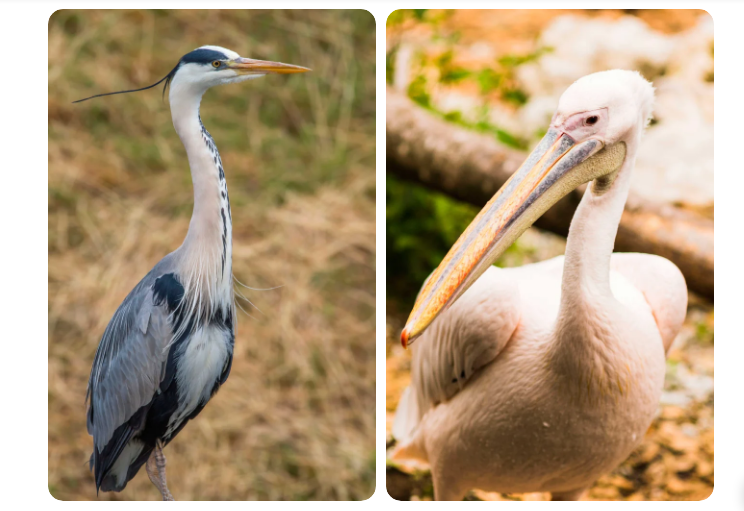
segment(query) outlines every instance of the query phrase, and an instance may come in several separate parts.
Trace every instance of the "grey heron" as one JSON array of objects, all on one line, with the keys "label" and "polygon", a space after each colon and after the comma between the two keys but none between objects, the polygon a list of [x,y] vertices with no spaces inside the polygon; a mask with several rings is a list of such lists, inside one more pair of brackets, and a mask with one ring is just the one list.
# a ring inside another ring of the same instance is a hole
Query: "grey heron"
[{"label": "grey heron", "polygon": [[96,353],[88,383],[87,429],[95,441],[90,463],[94,472],[97,491],[122,491],[144,463],[150,479],[160,492],[164,500],[174,500],[166,485],[164,448],[202,409],[230,374],[235,335],[235,304],[233,295],[231,210],[223,166],[213,139],[202,123],[199,113],[201,98],[208,89],[217,85],[236,83],[270,74],[302,73],[310,69],[288,64],[243,58],[233,51],[217,46],[203,46],[183,56],[175,67],[162,80],[144,88],[96,95],[76,102],[102,96],[145,90],[164,82],[163,95],[168,86],[173,125],[186,150],[194,189],[194,206],[188,232],[181,246],[158,262],[121,303],[104,332]]}]

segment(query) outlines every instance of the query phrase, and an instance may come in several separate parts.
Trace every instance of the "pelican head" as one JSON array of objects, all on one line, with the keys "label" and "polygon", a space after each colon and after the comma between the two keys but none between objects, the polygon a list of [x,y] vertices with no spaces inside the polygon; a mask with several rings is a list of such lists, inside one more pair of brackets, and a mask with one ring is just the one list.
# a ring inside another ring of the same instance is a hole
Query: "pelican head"
[{"label": "pelican head", "polygon": [[592,181],[591,193],[602,194],[611,189],[627,157],[632,161],[642,132],[651,116],[654,94],[652,85],[636,72],[613,70],[588,75],[576,81],[563,94],[546,134],[522,165],[486,205],[456,242],[421,290],[401,336],[404,347],[423,332],[430,323],[470,287],[477,279],[510,245],[550,207],[580,185]]}]

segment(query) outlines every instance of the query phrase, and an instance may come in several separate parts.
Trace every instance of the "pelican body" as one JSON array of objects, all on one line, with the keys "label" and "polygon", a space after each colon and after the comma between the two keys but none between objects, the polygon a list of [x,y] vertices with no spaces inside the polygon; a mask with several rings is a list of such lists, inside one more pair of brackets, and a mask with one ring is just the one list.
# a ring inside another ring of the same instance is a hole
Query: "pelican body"
[{"label": "pelican body", "polygon": [[[621,463],[642,440],[658,406],[665,373],[665,355],[686,315],[687,293],[684,278],[676,266],[661,257],[643,254],[611,254],[628,192],[637,149],[653,105],[653,86],[635,72],[615,70],[585,76],[565,90],[546,135],[520,168],[473,221],[422,288],[401,337],[404,346],[412,344],[412,384],[403,392],[392,431],[398,442],[392,458],[421,460],[430,463],[437,500],[460,500],[470,488],[507,493],[551,492],[553,500],[575,500],[599,477]],[[590,182],[571,223],[565,256],[519,268],[501,269],[491,266],[494,260],[551,205],[584,182]]]},{"label": "pelican body", "polygon": [[166,500],[174,500],[166,485],[163,448],[198,414],[228,377],[231,368],[235,335],[235,310],[232,268],[232,221],[227,185],[221,159],[213,139],[202,123],[199,112],[202,95],[212,86],[240,82],[270,73],[295,73],[309,70],[300,66],[243,58],[233,51],[215,46],[203,46],[183,56],[173,70],[162,81],[139,90],[148,89],[164,81],[170,86],[169,97],[174,127],[186,149],[194,187],[194,208],[187,235],[182,245],[155,265],[122,302],[103,334],[91,370],[88,386],[87,428],[95,442],[90,462],[95,471],[96,490],[121,491],[146,462],[149,477]]}]

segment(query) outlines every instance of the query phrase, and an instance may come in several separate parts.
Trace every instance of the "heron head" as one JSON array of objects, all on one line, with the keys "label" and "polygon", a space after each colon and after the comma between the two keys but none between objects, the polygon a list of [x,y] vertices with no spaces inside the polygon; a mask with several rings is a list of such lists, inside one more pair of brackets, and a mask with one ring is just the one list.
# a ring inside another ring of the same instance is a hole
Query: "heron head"
[{"label": "heron head", "polygon": [[200,97],[208,89],[214,86],[231,83],[236,83],[270,74],[282,74],[303,73],[311,70],[304,67],[277,62],[258,60],[240,57],[237,53],[219,46],[203,46],[184,55],[170,72],[157,82],[144,88],[99,94],[73,102],[76,103],[103,96],[140,91],[152,88],[161,83],[165,82],[163,92],[170,84],[172,97],[174,89],[178,92],[187,92]]},{"label": "heron head", "polygon": [[437,316],[461,296],[484,271],[531,225],[549,208],[581,184],[594,181],[590,193],[601,195],[612,189],[627,157],[632,159],[641,134],[651,115],[654,94],[652,85],[636,72],[613,70],[588,75],[576,81],[563,94],[546,134],[520,167],[486,205],[456,242],[421,290],[401,336],[404,346],[420,335]]},{"label": "heron head", "polygon": [[213,86],[240,82],[261,77],[270,74],[287,74],[308,72],[309,68],[288,64],[240,57],[237,53],[225,48],[217,46],[202,46],[183,56],[176,67],[172,72],[171,87],[187,86],[205,90]]}]

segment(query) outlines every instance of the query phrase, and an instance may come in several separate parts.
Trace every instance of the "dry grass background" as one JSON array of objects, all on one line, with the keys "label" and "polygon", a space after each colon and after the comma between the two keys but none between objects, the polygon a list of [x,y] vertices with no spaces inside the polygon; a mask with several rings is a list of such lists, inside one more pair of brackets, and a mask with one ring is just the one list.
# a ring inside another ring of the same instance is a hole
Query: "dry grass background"
[{"label": "dry grass background", "polygon": [[[103,329],[123,297],[159,259],[179,246],[188,228],[193,198],[187,160],[158,89],[71,105],[71,101],[88,95],[148,85],[164,76],[184,53],[204,44],[222,45],[244,55],[309,66],[313,73],[284,77],[274,76],[208,91],[202,103],[202,118],[220,149],[230,189],[234,227],[234,274],[253,288],[283,287],[268,291],[241,290],[262,312],[242,303],[252,317],[239,313],[233,368],[229,380],[200,415],[167,447],[169,487],[178,500],[303,499],[365,499],[374,492],[375,314],[374,19],[366,11],[57,11],[49,24],[49,491],[61,500],[96,500],[95,485],[86,465],[93,443],[86,431],[84,398],[90,366]],[[101,493],[99,500],[157,500],[159,495],[142,470],[121,494]]]}]

